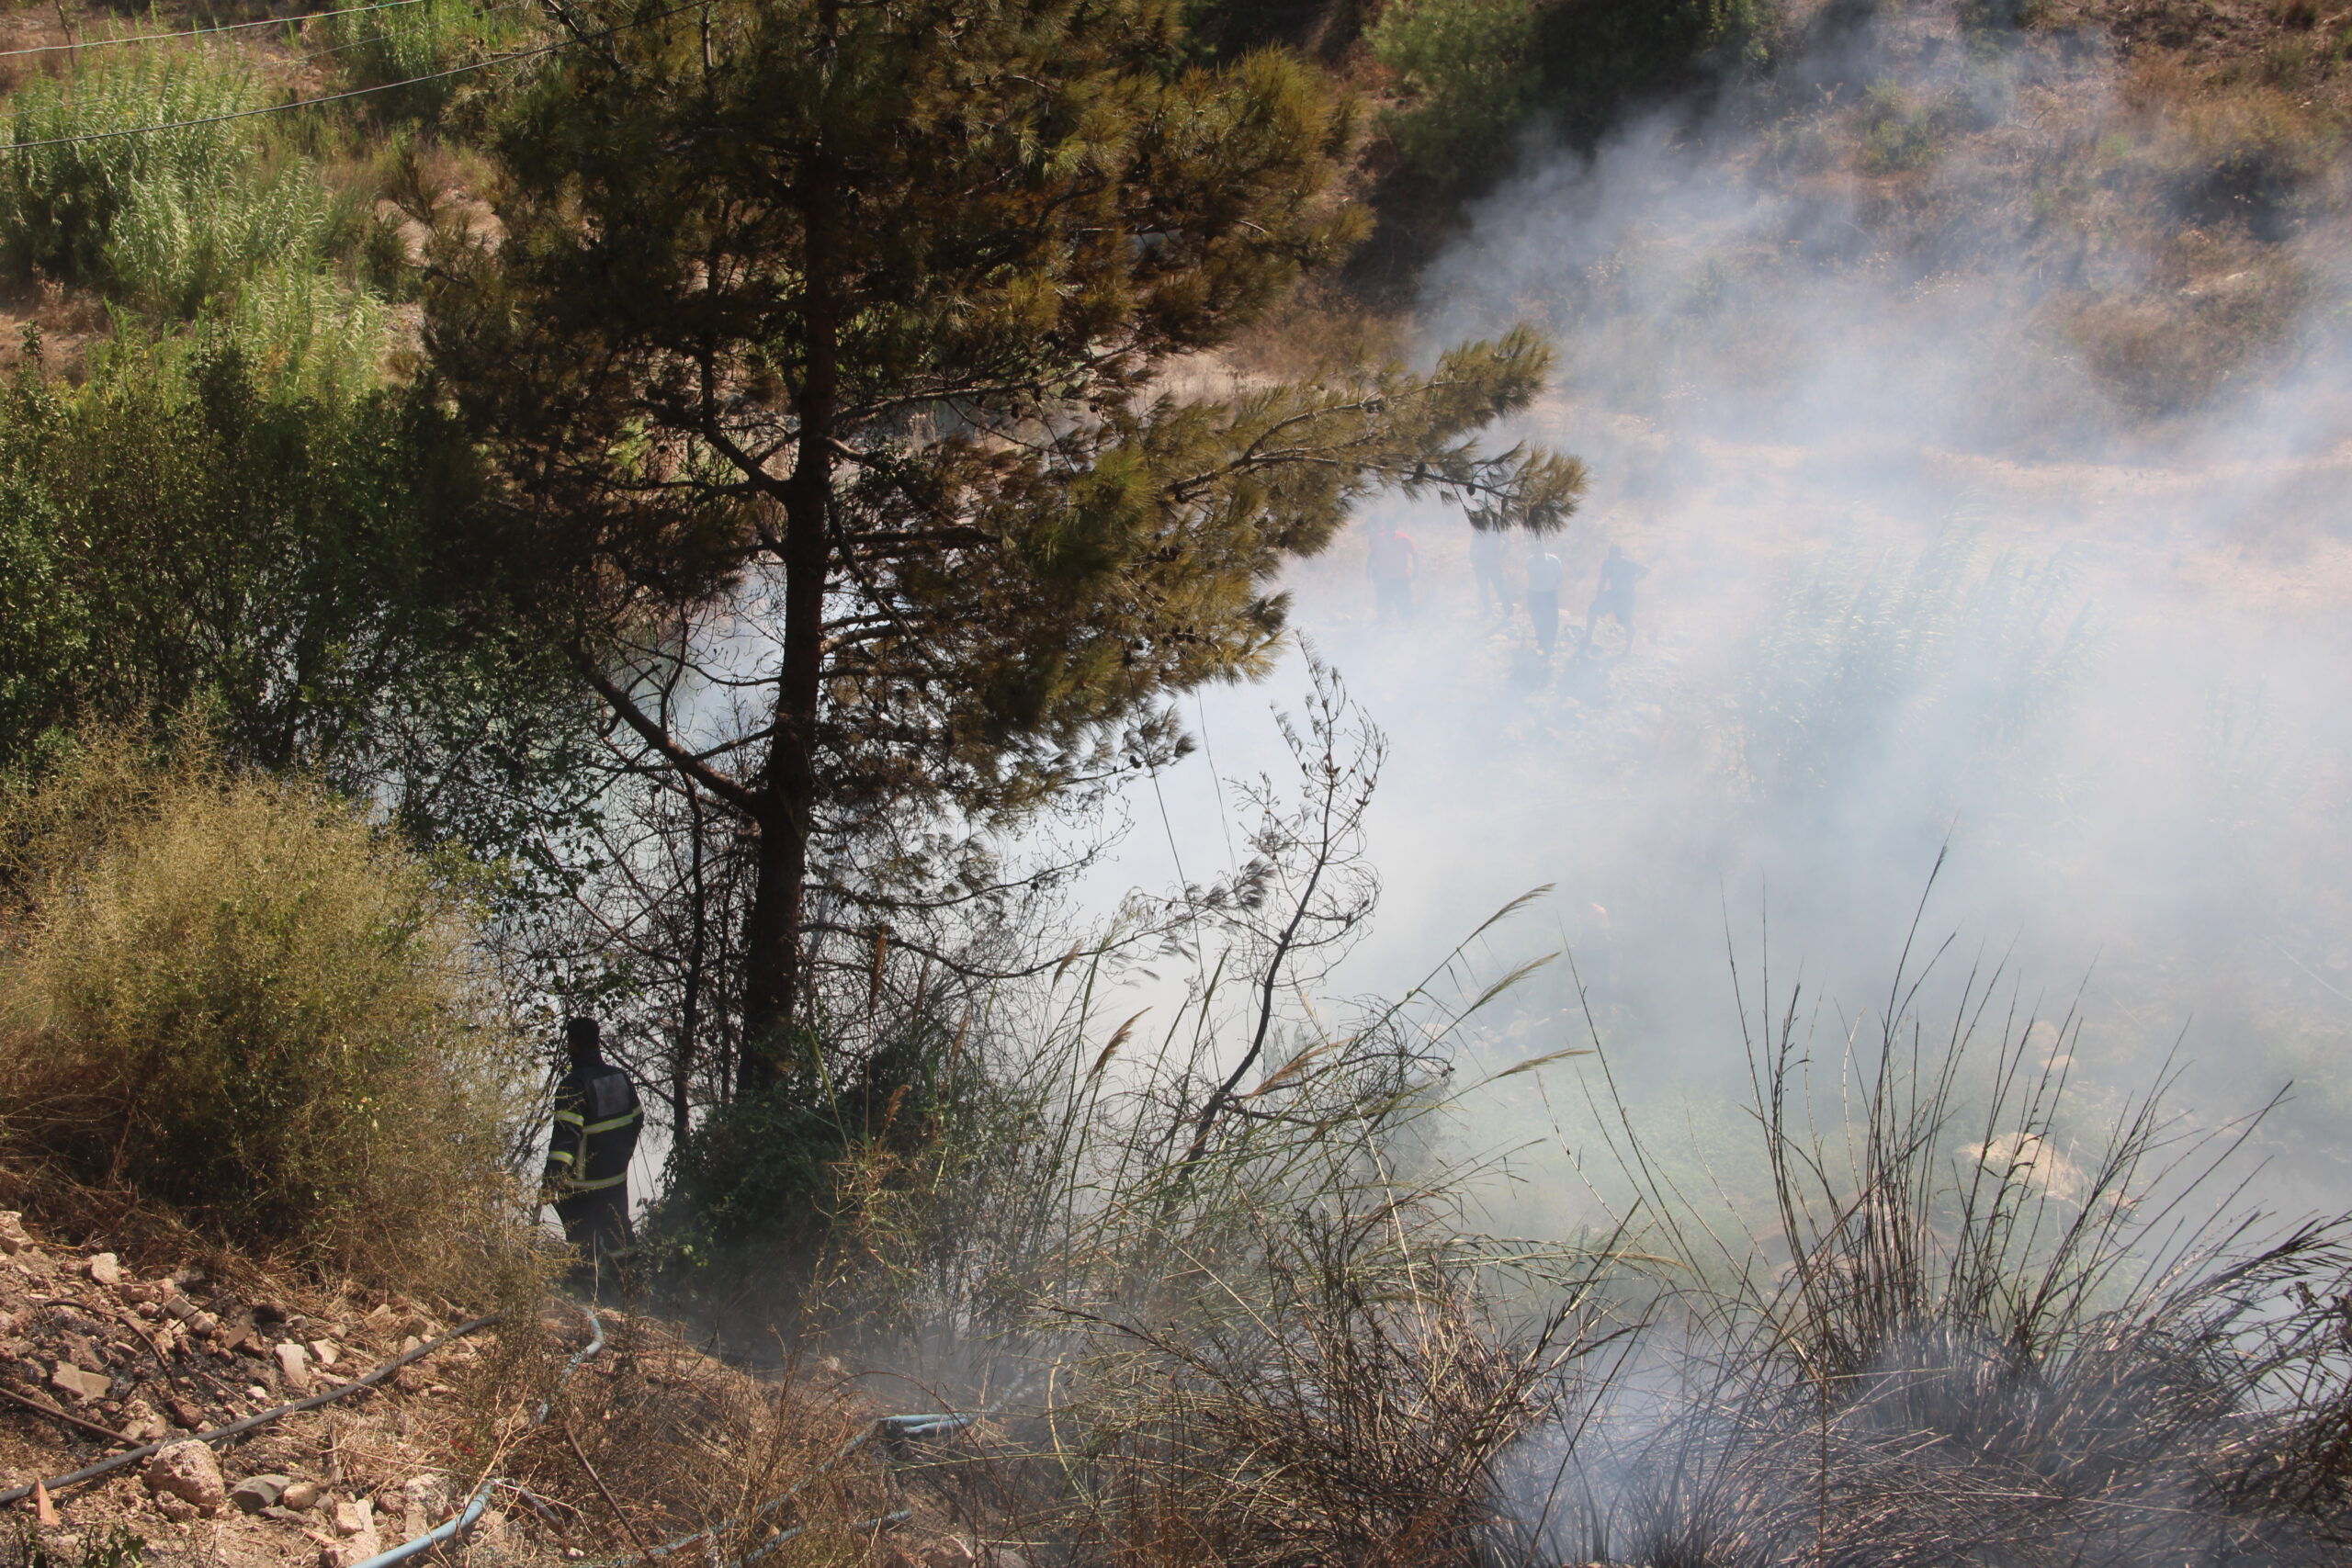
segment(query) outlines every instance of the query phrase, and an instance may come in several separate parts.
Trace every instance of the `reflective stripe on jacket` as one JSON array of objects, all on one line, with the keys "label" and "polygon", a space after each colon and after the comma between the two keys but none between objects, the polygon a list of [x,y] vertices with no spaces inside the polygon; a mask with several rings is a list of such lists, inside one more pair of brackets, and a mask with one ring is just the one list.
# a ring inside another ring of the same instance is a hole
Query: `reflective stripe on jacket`
[{"label": "reflective stripe on jacket", "polygon": [[568,1071],[558,1084],[544,1183],[549,1192],[559,1198],[618,1187],[626,1182],[628,1164],[640,1131],[643,1114],[632,1083],[623,1069],[601,1063]]}]

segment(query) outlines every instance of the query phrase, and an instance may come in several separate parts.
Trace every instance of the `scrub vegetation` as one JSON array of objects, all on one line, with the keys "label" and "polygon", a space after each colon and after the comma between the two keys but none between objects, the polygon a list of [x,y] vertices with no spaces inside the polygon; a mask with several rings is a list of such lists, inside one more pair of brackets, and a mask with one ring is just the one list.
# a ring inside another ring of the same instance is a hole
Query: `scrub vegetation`
[{"label": "scrub vegetation", "polygon": [[[2018,67],[2111,46],[2129,122],[2018,124],[1996,104],[1817,66],[1865,8],[1724,0],[1417,0],[1273,6],[1124,0],[415,3],[198,39],[109,45],[131,26],[13,16],[27,50],[0,116],[0,259],[15,344],[0,409],[0,1147],[9,1191],[61,1226],[145,1209],[278,1267],[468,1300],[533,1275],[532,1148],[548,1025],[594,1012],[652,1110],[663,1161],[631,1288],[738,1354],[882,1364],[982,1421],[925,1475],[940,1509],[1041,1561],[1077,1564],[2324,1562],[2352,1529],[2352,1256],[2340,1227],[2240,1224],[2160,1109],[2069,1099],[2064,1055],[1984,983],[1931,1019],[1906,967],[1883,1010],[1814,1055],[1795,997],[1772,999],[1750,1043],[1757,1191],[1696,1193],[1623,1118],[1608,1133],[1620,1222],[1543,1242],[1485,1235],[1452,1117],[1497,1077],[1578,1073],[1609,1102],[1597,1032],[1470,1077],[1468,1033],[1527,974],[1483,974],[1479,931],[1396,995],[1335,1004],[1317,988],[1371,928],[1381,887],[1365,833],[1386,743],[1323,665],[1219,874],[1083,926],[1064,912],[1117,794],[1187,754],[1182,699],[1267,671],[1289,630],[1282,577],[1385,491],[1454,504],[1479,529],[1555,535],[1583,500],[1580,459],[1503,434],[1561,362],[1611,350],[1521,325],[1409,355],[1393,312],[1431,252],[1531,147],[1589,152],[1630,124],[1701,136],[1717,110],[1748,116],[1760,156],[1853,197],[1846,224],[1897,270],[1951,228],[1956,179],[1999,163],[2003,244],[2059,277],[2024,327],[2068,351],[2133,431],[2275,366],[2323,278],[2303,242],[2340,218],[2347,18],[2321,6],[1967,6],[1934,38]],[[1812,799],[1890,682],[1927,694],[1898,738],[1906,757],[2032,766],[2037,712],[2096,634],[2064,571],[1984,553],[1960,516],[1917,562],[1802,581],[1763,647],[1738,774],[1759,798]],[[740,1485],[815,1451],[776,1405],[709,1416],[758,1430]],[[1660,312],[1713,339],[1737,281],[1713,273]],[[672,1424],[634,1384],[595,1459]],[[1626,304],[1597,266],[1549,325]],[[1144,972],[1183,991],[1172,1020],[1118,1001]]]},{"label": "scrub vegetation", "polygon": [[160,765],[122,738],[95,736],[37,785],[17,785],[0,806],[6,1016],[0,1030],[0,1148],[28,1180],[58,1183],[51,1201],[146,1203],[268,1260],[441,1291],[481,1283],[500,1252],[513,1250],[508,1140],[536,1086],[533,1059],[502,1019],[466,948],[466,911],[399,840],[370,826],[349,802],[304,781],[224,773],[195,740]]}]

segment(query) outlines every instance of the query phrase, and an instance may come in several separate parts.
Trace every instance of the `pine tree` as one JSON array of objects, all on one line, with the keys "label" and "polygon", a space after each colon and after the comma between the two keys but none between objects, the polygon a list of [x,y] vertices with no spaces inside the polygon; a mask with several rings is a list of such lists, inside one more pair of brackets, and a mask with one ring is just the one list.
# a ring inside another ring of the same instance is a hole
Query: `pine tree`
[{"label": "pine tree", "polygon": [[1550,353],[1528,332],[1453,349],[1425,372],[1351,356],[1295,382],[1235,375],[1213,353],[1348,252],[1363,223],[1339,186],[1352,111],[1313,67],[1276,51],[1215,67],[1188,63],[1175,4],[1158,0],[566,0],[571,43],[491,127],[497,240],[481,223],[442,225],[425,331],[441,387],[491,447],[500,478],[459,558],[475,582],[558,640],[649,758],[736,817],[757,843],[742,947],[743,1085],[769,1082],[795,1010],[810,933],[904,896],[914,827],[1001,828],[1064,790],[1181,745],[1166,696],[1266,669],[1284,624],[1279,570],[1326,547],[1359,500],[1384,484],[1453,496],[1485,526],[1558,527],[1583,487],[1581,465],[1539,450],[1482,451],[1474,433],[1535,395]]}]

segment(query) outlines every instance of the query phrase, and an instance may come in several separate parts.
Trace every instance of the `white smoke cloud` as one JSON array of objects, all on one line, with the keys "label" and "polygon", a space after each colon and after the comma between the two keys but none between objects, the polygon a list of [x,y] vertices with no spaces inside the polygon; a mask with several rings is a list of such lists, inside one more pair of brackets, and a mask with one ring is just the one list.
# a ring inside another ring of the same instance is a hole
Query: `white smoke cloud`
[{"label": "white smoke cloud", "polygon": [[[2203,209],[2196,148],[2122,92],[2123,66],[2076,39],[1965,39],[1946,13],[1921,6],[1814,43],[1762,90],[1632,128],[1593,155],[1544,152],[1484,201],[1430,276],[1421,315],[1433,345],[1534,318],[1563,344],[1558,388],[1516,432],[1584,455],[1596,470],[1592,502],[1562,539],[1564,620],[1577,633],[1610,543],[1646,564],[1631,649],[1604,625],[1598,656],[1537,655],[1524,609],[1480,610],[1464,525],[1437,507],[1383,506],[1422,552],[1412,621],[1378,624],[1360,537],[1294,572],[1296,618],[1396,741],[1373,846],[1388,887],[1380,931],[1344,972],[1349,987],[1394,993],[1498,904],[1541,883],[1557,886],[1545,912],[1490,944],[1497,966],[1566,941],[1592,992],[1603,1040],[1635,1093],[1679,1102],[1702,1138],[1738,1135],[1727,1107],[1747,1084],[1724,942],[1822,996],[1833,1020],[1876,1007],[1939,852],[1951,854],[1923,929],[1961,938],[1948,968],[2000,962],[2045,1011],[2083,1010],[2077,1072],[2097,1099],[2142,1087],[2177,1041],[2191,1065],[2179,1104],[2214,1122],[2297,1080],[2298,1099],[2268,1129],[2280,1201],[2334,1207],[2352,1201],[2339,1127],[2352,1099],[2352,945],[2344,819],[2352,784],[2351,658],[2339,612],[2352,588],[2352,356],[2346,353],[2345,235],[2307,203],[2269,226]],[[1209,750],[1135,801],[1136,829],[1108,880],[1147,886],[1221,870],[1229,837],[1213,775],[1282,770],[1264,710],[1303,684],[1295,664],[1265,686],[1206,693],[1195,711]],[[1564,1225],[1585,1214],[1541,1101],[1518,1079],[1477,1135],[1528,1147],[1506,1218]],[[1581,1025],[1564,966],[1526,984],[1498,1017],[1498,1059],[1564,1043]]]}]

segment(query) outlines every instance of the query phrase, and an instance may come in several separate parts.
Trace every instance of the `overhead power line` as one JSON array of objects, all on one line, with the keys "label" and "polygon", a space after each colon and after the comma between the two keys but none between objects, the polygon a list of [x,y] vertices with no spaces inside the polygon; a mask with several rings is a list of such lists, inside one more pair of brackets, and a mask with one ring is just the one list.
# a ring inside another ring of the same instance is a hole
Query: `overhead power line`
[{"label": "overhead power line", "polygon": [[182,31],[87,39],[82,41],[0,51],[0,59],[78,51],[125,44],[197,39],[261,28],[292,27],[311,19],[358,14],[422,4],[426,0],[379,0],[379,3],[326,11]]},{"label": "overhead power line", "polygon": [[195,128],[295,110],[368,96],[461,74],[494,65],[540,55],[585,40],[573,38],[526,51],[521,51],[412,78],[285,103],[172,122],[164,122],[28,141],[0,143],[0,153],[120,139],[126,137]]},{"label": "overhead power line", "polygon": [[498,65],[544,55],[582,43],[597,41],[635,27],[645,25],[708,5],[711,0],[689,0],[684,4],[593,33],[575,36],[547,44],[398,81],[275,105],[173,122],[164,122],[20,142],[0,142],[0,153],[119,139],[130,136],[194,128],[325,105],[447,78]]},{"label": "overhead power line", "polygon": [[510,54],[494,54],[464,66],[455,66],[368,87],[354,87],[346,92],[328,92],[313,98],[296,98],[289,104],[266,104],[263,108],[235,108],[223,115],[203,115],[196,120],[164,120],[156,125],[127,125],[112,131],[84,131],[76,136],[46,136],[39,141],[0,141],[0,152],[29,152],[35,148],[62,148],[85,141],[120,141],[123,136],[147,136],[157,131],[183,131],[205,125],[221,125],[229,120],[251,120],[258,115],[277,115],[376,94],[440,80],[612,37],[615,33],[689,11],[709,0],[694,0],[688,5],[674,5],[669,9],[598,32],[560,39],[533,50],[513,50]]},{"label": "overhead power line", "polygon": [[[288,63],[305,63],[352,50],[411,35],[422,30],[430,24],[421,23],[414,26],[391,28],[342,43],[311,50],[292,57]],[[520,6],[538,4],[540,0],[501,0],[501,3],[480,7],[475,16],[485,17],[515,9]],[[415,3],[415,0],[400,0],[400,3]],[[341,13],[320,13],[326,16]]]},{"label": "overhead power line", "polygon": [[173,122],[164,122],[20,142],[0,142],[0,152],[33,150],[199,127],[320,106],[447,78],[497,65],[545,55],[581,43],[598,41],[637,26],[646,25],[707,6],[711,0],[686,0],[684,4],[593,33],[575,36],[547,44],[398,81],[275,105]]}]

